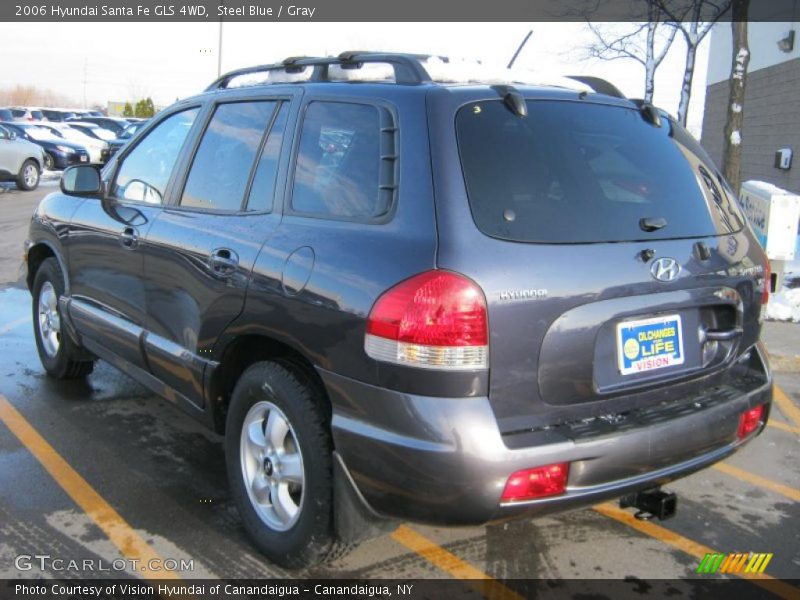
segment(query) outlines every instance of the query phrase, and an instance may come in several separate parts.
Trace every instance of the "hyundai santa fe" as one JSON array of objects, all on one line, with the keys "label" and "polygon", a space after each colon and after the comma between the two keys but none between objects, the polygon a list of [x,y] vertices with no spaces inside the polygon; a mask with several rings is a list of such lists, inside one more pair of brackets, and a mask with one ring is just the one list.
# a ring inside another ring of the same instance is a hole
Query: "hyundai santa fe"
[{"label": "hyundai santa fe", "polygon": [[102,358],[223,434],[230,491],[254,544],[275,563],[295,568],[327,560],[399,519],[444,525],[477,524],[585,506],[621,496],[644,518],[671,516],[676,499],[659,487],[728,456],[763,430],[770,410],[773,383],[759,335],[770,279],[767,260],[719,170],[695,140],[668,115],[596,78],[559,79],[548,86],[447,77],[447,61],[402,54],[346,53],[338,57],[293,59],[225,74],[204,92],[162,111],[103,168],[83,164],[65,171],[60,190],[44,199],[33,216],[26,251],[36,342],[44,369],[54,378],[84,377]]}]

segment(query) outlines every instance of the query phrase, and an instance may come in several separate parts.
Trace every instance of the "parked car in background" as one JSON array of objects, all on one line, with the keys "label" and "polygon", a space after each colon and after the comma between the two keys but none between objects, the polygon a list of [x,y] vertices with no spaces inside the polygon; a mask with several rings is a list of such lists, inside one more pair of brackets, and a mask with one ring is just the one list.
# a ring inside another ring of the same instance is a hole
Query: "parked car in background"
[{"label": "parked car in background", "polygon": [[108,141],[108,146],[106,160],[112,156],[130,141],[134,135],[146,125],[148,121],[139,119],[135,122],[130,123],[122,132],[117,139]]},{"label": "parked car in background", "polygon": [[11,110],[7,108],[0,108],[0,122],[7,121],[12,121],[15,119]]},{"label": "parked car in background", "polygon": [[87,116],[79,118],[79,121],[93,123],[114,133],[115,136],[119,136],[128,124],[127,120],[122,118],[108,117]]},{"label": "parked car in background", "polygon": [[9,129],[15,132],[17,136],[42,147],[45,153],[44,160],[44,168],[48,170],[61,170],[72,165],[90,162],[89,153],[84,146],[55,136],[51,131],[37,124],[29,123],[14,122],[3,124]]},{"label": "parked car in background", "polygon": [[11,111],[14,121],[30,121],[37,120],[29,109],[20,107],[10,107],[9,110]]},{"label": "parked car in background", "polygon": [[83,132],[64,123],[52,122],[38,124],[42,127],[52,132],[55,137],[61,138],[81,145],[85,147],[89,153],[91,163],[100,164],[104,163],[110,155],[109,150],[109,142],[96,139]]},{"label": "parked car in background", "polygon": [[65,123],[73,128],[77,129],[89,136],[98,140],[108,142],[116,139],[117,137],[114,133],[93,123],[86,122],[78,120],[70,120]]},{"label": "parked car in background", "polygon": [[44,162],[44,152],[41,147],[17,136],[15,132],[0,123],[0,181],[14,181],[19,189],[27,191],[35,189],[39,185],[40,177]]},{"label": "parked car in background", "polygon": [[42,109],[42,112],[48,121],[55,122],[64,122],[71,118],[75,118],[75,113],[71,111],[58,109]]}]

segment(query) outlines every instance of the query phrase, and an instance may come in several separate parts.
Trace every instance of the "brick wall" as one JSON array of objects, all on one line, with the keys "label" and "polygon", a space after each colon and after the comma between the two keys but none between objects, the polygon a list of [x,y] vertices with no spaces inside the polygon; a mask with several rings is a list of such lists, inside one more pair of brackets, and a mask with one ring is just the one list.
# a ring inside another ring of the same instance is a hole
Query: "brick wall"
[{"label": "brick wall", "polygon": [[[748,73],[744,111],[742,180],[756,179],[766,181],[800,195],[800,58],[790,61]],[[723,81],[707,87],[702,133],[702,144],[717,164],[721,165],[722,148],[729,89],[728,81]],[[785,171],[774,168],[774,156],[777,149],[785,147],[792,148],[794,154],[791,170]]]}]

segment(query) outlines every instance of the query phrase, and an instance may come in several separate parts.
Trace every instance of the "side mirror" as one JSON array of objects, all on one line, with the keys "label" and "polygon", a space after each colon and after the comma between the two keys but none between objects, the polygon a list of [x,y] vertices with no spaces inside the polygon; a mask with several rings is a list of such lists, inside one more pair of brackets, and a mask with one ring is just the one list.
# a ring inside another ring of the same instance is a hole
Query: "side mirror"
[{"label": "side mirror", "polygon": [[102,196],[103,192],[103,185],[99,169],[95,166],[91,165],[79,165],[66,168],[61,179],[60,185],[62,192],[69,195],[95,197]]},{"label": "side mirror", "polygon": [[17,139],[17,135],[15,132],[11,131],[10,133],[9,131],[9,135],[8,139],[11,140],[15,140]]}]

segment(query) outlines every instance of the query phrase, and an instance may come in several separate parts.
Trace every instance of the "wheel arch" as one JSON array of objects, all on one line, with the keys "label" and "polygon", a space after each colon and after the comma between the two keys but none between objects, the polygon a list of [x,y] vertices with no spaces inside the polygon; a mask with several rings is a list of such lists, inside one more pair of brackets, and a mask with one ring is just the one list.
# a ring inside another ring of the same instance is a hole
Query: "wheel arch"
[{"label": "wheel arch", "polygon": [[67,273],[66,264],[61,254],[50,241],[42,240],[31,244],[26,253],[27,272],[26,281],[29,290],[33,291],[33,283],[37,272],[42,263],[48,258],[56,258],[64,280],[64,287],[65,295],[69,294],[70,287]]},{"label": "wheel arch", "polygon": [[265,361],[274,361],[288,368],[305,383],[312,386],[319,391],[319,397],[324,399],[327,418],[330,423],[332,408],[325,386],[312,361],[298,350],[283,342],[259,332],[238,335],[229,341],[218,351],[219,363],[208,379],[206,389],[209,410],[214,429],[219,433],[224,433],[228,407],[235,385],[244,371],[255,363]]}]

